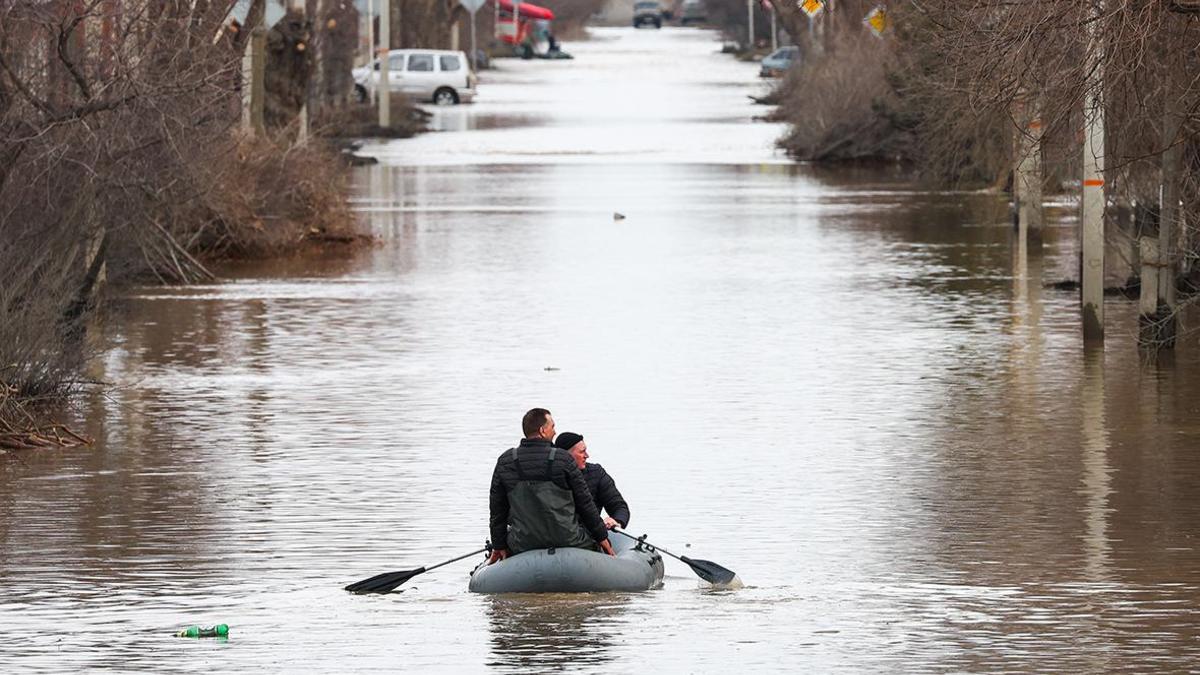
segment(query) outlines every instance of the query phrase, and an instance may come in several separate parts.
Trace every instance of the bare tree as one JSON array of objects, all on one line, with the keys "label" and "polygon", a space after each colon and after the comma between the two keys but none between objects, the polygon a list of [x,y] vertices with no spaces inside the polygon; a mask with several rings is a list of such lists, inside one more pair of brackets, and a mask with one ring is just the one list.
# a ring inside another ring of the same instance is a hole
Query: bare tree
[{"label": "bare tree", "polygon": [[[160,1],[156,0],[9,0],[0,4],[0,388],[16,397],[51,396],[70,388],[87,347],[84,332],[101,282],[143,276],[174,283],[211,277],[203,257],[254,247],[259,242],[297,239],[317,220],[349,220],[335,170],[311,152],[244,140],[238,132],[240,59],[248,31],[231,30],[226,20],[235,0]],[[253,0],[249,15],[261,17],[263,0]],[[296,177],[299,171],[315,176],[324,186]]]}]

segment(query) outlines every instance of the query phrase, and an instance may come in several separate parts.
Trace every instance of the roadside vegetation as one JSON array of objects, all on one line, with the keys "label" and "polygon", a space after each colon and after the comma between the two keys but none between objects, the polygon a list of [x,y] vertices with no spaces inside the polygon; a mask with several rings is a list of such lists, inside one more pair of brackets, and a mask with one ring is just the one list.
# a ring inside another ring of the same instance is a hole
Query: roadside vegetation
[{"label": "roadside vegetation", "polygon": [[1015,181],[1027,181],[1035,202],[1044,191],[1081,191],[1088,130],[1102,128],[1103,166],[1097,184],[1106,203],[1103,230],[1110,241],[1134,242],[1127,262],[1136,273],[1122,290],[1141,292],[1140,344],[1156,349],[1174,344],[1180,310],[1200,300],[1200,242],[1194,227],[1200,220],[1200,80],[1194,76],[1200,61],[1200,0],[1159,0],[1135,2],[1011,3],[1000,0],[966,3],[950,0],[892,3],[888,8],[889,28],[877,39],[862,23],[875,2],[838,0],[812,28],[794,3],[775,2],[781,23],[801,48],[802,60],[781,82],[768,101],[779,104],[774,118],[788,122],[791,129],[779,143],[798,161],[905,161],[933,185],[1013,190]]},{"label": "roadside vegetation", "polygon": [[[210,262],[221,258],[276,256],[311,246],[361,241],[347,204],[344,167],[336,152],[318,137],[301,143],[296,118],[305,99],[318,119],[347,104],[351,90],[338,62],[353,60],[332,36],[315,33],[301,15],[289,15],[268,38],[266,131],[253,136],[242,129],[242,58],[250,33],[226,22],[235,0],[184,3],[92,0],[77,2],[12,2],[0,4],[0,447],[37,447],[53,439],[66,444],[80,439],[47,422],[47,409],[81,386],[80,369],[89,352],[88,327],[95,323],[105,287],[133,282],[177,283],[211,279]],[[253,1],[245,23],[253,26],[263,15],[263,0]],[[317,23],[332,33],[338,22],[331,16]],[[356,45],[357,35],[340,37],[340,45]]]},{"label": "roadside vegetation", "polygon": [[[749,43],[749,18],[746,0],[704,0],[706,24],[718,30],[725,41],[735,44],[739,52],[749,55],[755,50],[761,51],[769,48],[771,43],[769,15],[760,2],[755,2],[753,7],[755,27],[754,36],[754,50]],[[682,1],[675,8],[677,18],[682,8]]]}]

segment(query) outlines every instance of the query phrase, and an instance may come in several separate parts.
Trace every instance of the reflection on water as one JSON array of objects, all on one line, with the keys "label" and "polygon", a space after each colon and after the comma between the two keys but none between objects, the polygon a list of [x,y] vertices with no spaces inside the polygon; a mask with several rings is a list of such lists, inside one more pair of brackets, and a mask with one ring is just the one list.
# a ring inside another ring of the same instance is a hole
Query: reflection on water
[{"label": "reflection on water", "polygon": [[[1013,233],[1004,199],[987,193],[925,192],[899,170],[794,166],[781,161],[770,145],[779,128],[750,124],[756,68],[716,54],[716,37],[701,31],[611,29],[603,40],[576,46],[572,70],[553,71],[567,89],[539,89],[535,63],[492,74],[490,93],[453,114],[548,117],[546,125],[438,133],[382,147],[383,164],[355,172],[355,206],[381,243],[354,255],[228,267],[220,284],[130,290],[91,374],[115,389],[84,401],[78,414],[97,446],[4,459],[0,470],[0,671],[99,669],[166,671],[498,671],[667,672],[769,671],[1186,670],[1200,657],[1199,446],[1200,358],[1189,343],[1173,359],[1145,365],[1134,346],[1135,305],[1110,298],[1105,352],[1084,352],[1079,334],[1078,296],[1042,284],[1075,276],[1076,225],[1062,209],[1041,232]],[[632,506],[634,529],[670,550],[737,569],[749,588],[707,593],[688,569],[669,559],[664,589],[643,594],[491,598],[466,593],[468,561],[423,574],[389,597],[350,597],[341,586],[382,571],[421,567],[479,548],[486,535],[487,485],[496,456],[517,440],[520,415],[533,404],[551,408],[561,427],[581,430]],[[180,626],[223,622],[234,627],[228,644],[172,638]],[[627,102],[621,85],[633,71],[664,94]],[[591,154],[580,160],[569,138],[582,138]],[[646,69],[647,53],[668,66]]]},{"label": "reflection on water", "polygon": [[488,615],[491,643],[488,665],[522,672],[544,672],[548,670],[575,670],[592,667],[600,669],[612,664],[611,646],[621,641],[623,633],[634,626],[627,616],[630,608],[630,599],[626,594],[541,594],[492,596],[484,600]]},{"label": "reflection on water", "polygon": [[1084,540],[1086,551],[1085,578],[1090,581],[1100,582],[1109,581],[1110,545],[1107,535],[1108,499],[1112,491],[1108,458],[1108,434],[1106,426],[1105,403],[1104,358],[1103,353],[1089,348],[1084,355],[1084,369],[1082,385],[1082,449],[1084,470],[1082,490],[1086,498]]}]

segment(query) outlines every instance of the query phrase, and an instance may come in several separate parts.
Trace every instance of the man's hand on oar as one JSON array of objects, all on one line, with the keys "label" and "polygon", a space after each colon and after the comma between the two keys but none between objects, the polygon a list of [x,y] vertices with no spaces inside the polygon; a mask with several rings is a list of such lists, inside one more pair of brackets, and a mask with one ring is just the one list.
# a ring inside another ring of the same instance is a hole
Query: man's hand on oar
[{"label": "man's hand on oar", "polygon": [[724,585],[730,583],[736,577],[736,573],[711,561],[692,559],[685,556],[678,556],[658,546],[645,541],[644,537],[638,538],[628,534],[623,531],[615,529],[611,531],[634,540],[643,542],[657,550],[686,564],[702,579],[714,585]]},{"label": "man's hand on oar", "polygon": [[366,579],[347,585],[344,590],[357,594],[370,593],[388,593],[411,578],[423,573],[475,555],[489,551],[492,547],[488,546],[483,548],[438,564],[411,570],[382,573]]}]

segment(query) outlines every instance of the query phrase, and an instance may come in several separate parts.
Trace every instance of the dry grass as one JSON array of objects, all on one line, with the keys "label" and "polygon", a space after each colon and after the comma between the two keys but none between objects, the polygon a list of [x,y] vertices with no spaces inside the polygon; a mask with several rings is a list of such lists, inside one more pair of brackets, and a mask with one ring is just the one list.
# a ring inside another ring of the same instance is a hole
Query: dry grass
[{"label": "dry grass", "polygon": [[895,117],[896,100],[885,71],[887,49],[880,41],[865,35],[852,35],[818,58],[808,58],[790,72],[781,83],[776,95],[781,104],[774,117],[790,122],[791,128],[780,144],[792,157],[807,161],[823,161],[902,158],[907,155],[909,140],[906,130],[899,126]]},{"label": "dry grass", "polygon": [[346,173],[343,165],[325,143],[292,146],[281,151],[273,142],[264,139],[242,138],[233,146],[234,160],[221,170],[217,189],[210,193],[208,202],[211,213],[208,226],[194,245],[196,256],[206,259],[221,257],[265,257],[290,253],[308,241],[321,240],[353,239],[357,234],[357,223],[346,201]]},{"label": "dry grass", "polygon": [[376,106],[367,103],[350,105],[345,107],[326,110],[313,118],[312,125],[315,134],[327,138],[409,138],[428,129],[427,122],[431,116],[428,112],[412,105],[404,94],[396,92],[391,94],[391,105],[392,125],[386,129],[378,125],[378,110]]}]

